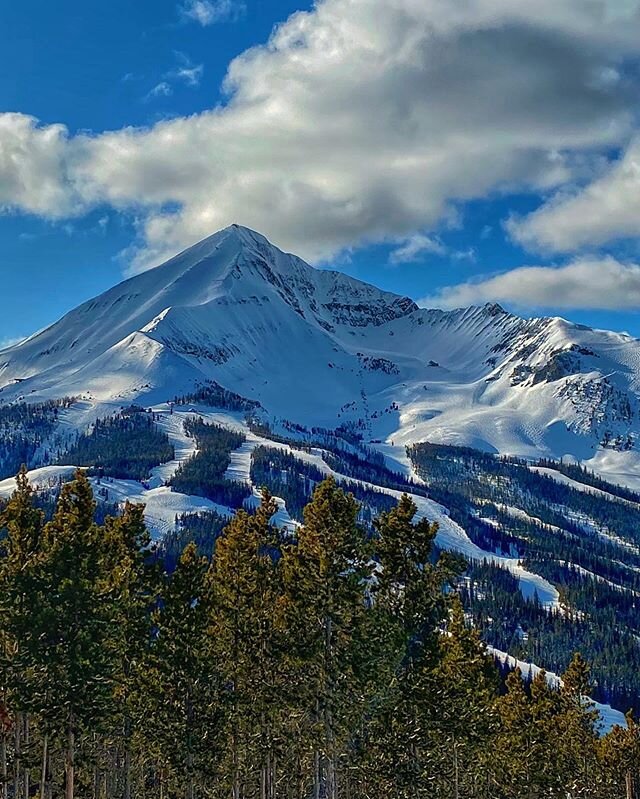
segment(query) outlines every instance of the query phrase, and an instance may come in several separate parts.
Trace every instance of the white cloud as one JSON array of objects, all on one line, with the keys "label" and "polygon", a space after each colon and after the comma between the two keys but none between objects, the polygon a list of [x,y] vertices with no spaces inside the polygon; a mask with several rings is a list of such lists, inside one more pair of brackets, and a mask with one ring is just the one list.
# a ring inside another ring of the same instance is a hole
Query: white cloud
[{"label": "white cloud", "polygon": [[514,238],[527,247],[558,251],[570,251],[587,246],[600,245],[612,240],[640,236],[640,137],[636,136],[629,145],[624,154],[606,173],[578,192],[572,194],[560,193],[538,210],[523,219],[511,219],[508,227]]},{"label": "white cloud", "polygon": [[477,253],[475,247],[469,247],[465,249],[452,252],[451,256],[453,260],[461,262],[475,262],[477,259]]},{"label": "white cloud", "polygon": [[492,302],[501,302],[524,308],[600,309],[605,310],[640,310],[640,265],[633,263],[622,263],[610,257],[600,259],[581,259],[562,266],[525,266],[475,282],[468,282],[445,288],[435,296],[424,298],[421,305],[452,308]]},{"label": "white cloud", "polygon": [[[0,115],[0,202],[11,207],[55,217],[104,203],[134,215],[139,224],[141,250],[135,264],[141,269],[235,220],[264,232],[278,244],[311,259],[330,258],[345,248],[371,241],[404,241],[433,229],[450,215],[457,202],[522,188],[547,191],[574,179],[606,148],[617,146],[630,135],[635,98],[625,79],[613,80],[613,71],[623,75],[625,58],[640,55],[640,17],[608,15],[616,0],[586,3],[581,0],[468,0],[320,0],[310,12],[299,12],[275,30],[266,46],[251,48],[230,64],[225,84],[227,104],[190,117],[160,121],[151,127],[69,137],[62,126],[40,126],[22,115]],[[206,21],[209,2],[185,6]],[[19,165],[3,156],[7,147],[20,146]]]},{"label": "white cloud", "polygon": [[182,15],[186,18],[197,22],[201,25],[205,27],[215,23],[230,20],[236,20],[246,12],[246,4],[240,0],[187,0],[180,8]]},{"label": "white cloud", "polygon": [[406,239],[401,245],[391,252],[389,259],[391,263],[395,264],[415,262],[425,255],[430,254],[443,255],[446,251],[446,247],[438,239],[421,234],[416,234]]},{"label": "white cloud", "polygon": [[202,77],[204,68],[202,64],[195,66],[184,66],[179,68],[172,73],[176,79],[181,80],[189,86],[194,87],[198,86]]},{"label": "white cloud", "polygon": [[71,215],[79,206],[79,198],[68,176],[69,163],[72,156],[66,127],[62,125],[40,126],[35,118],[17,113],[0,113],[0,209],[10,210],[17,209],[55,219]]},{"label": "white cloud", "polygon": [[154,86],[145,97],[145,100],[147,100],[158,97],[167,97],[173,95],[173,90],[170,84],[166,81],[162,81]]}]

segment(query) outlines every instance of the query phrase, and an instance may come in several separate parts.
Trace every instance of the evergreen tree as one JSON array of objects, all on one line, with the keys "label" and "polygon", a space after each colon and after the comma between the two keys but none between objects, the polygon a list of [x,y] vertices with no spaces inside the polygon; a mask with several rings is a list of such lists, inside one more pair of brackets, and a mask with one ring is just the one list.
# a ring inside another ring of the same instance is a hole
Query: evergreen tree
[{"label": "evergreen tree", "polygon": [[[319,484],[295,534],[281,532],[271,522],[278,507],[267,491],[255,513],[241,511],[226,525],[215,519],[213,559],[200,557],[194,543],[185,546],[173,571],[159,575],[159,556],[150,550],[142,506],[127,504],[120,515],[98,523],[90,484],[81,473],[62,488],[52,520],[46,525],[23,469],[15,493],[0,513],[0,799],[71,797],[107,799],[411,799],[639,799],[640,735],[634,717],[599,739],[588,662],[576,654],[558,686],[542,672],[524,682],[518,669],[508,675],[500,696],[498,672],[454,590],[462,567],[458,558],[433,552],[437,526],[416,518],[416,506],[406,497],[376,519],[371,538],[358,526],[359,503],[329,479]],[[459,592],[467,599],[486,589],[487,566],[475,565],[475,576]],[[511,578],[504,580],[504,595],[518,590]],[[551,617],[560,630],[568,621]],[[579,630],[581,618],[569,622]]]},{"label": "evergreen tree", "polygon": [[43,513],[34,507],[33,492],[27,477],[26,467],[23,466],[16,478],[16,490],[0,516],[0,530],[6,531],[3,543],[4,555],[0,563],[0,611],[3,621],[0,637],[0,672],[3,677],[0,688],[3,708],[2,731],[1,771],[4,791],[8,791],[7,739],[10,728],[14,733],[14,760],[13,791],[14,797],[29,796],[30,770],[30,715],[39,705],[35,669],[37,665],[33,650],[36,644],[34,623],[39,611],[34,579],[34,567],[38,558],[44,521]]},{"label": "evergreen tree", "polygon": [[[103,537],[107,571],[114,603],[113,632],[109,644],[114,656],[115,672],[110,737],[122,739],[122,799],[130,799],[133,792],[132,750],[143,727],[145,697],[141,695],[140,688],[152,638],[151,614],[159,588],[159,576],[157,568],[150,564],[148,549],[151,540],[144,521],[144,506],[127,502],[121,516],[106,518]],[[106,778],[103,747],[102,766],[99,770],[98,780],[101,784]]]},{"label": "evergreen tree", "polygon": [[627,728],[616,726],[601,740],[599,747],[599,756],[602,767],[602,772],[599,779],[599,797],[618,796],[628,799],[638,799],[640,787],[640,728],[632,712],[627,712],[626,717]]},{"label": "evergreen tree", "polygon": [[556,720],[558,750],[561,756],[563,769],[571,778],[567,785],[568,794],[573,799],[579,797],[588,797],[593,787],[596,770],[595,757],[596,750],[598,714],[588,697],[591,693],[590,668],[588,664],[579,653],[575,653],[569,666],[562,676],[562,686],[560,690],[561,711]]},{"label": "evergreen tree", "polygon": [[440,638],[440,657],[433,673],[436,700],[431,702],[430,728],[424,732],[429,744],[432,767],[437,776],[434,780],[435,796],[456,799],[475,796],[478,792],[487,790],[487,771],[481,767],[485,761],[486,747],[495,726],[494,701],[498,686],[495,668],[476,630],[467,626],[461,602],[456,595],[453,600],[446,632]]},{"label": "evergreen tree", "polygon": [[373,777],[367,789],[382,797],[387,792],[397,797],[427,795],[431,789],[425,752],[418,742],[423,736],[434,699],[434,688],[431,674],[439,655],[440,626],[447,612],[443,589],[464,569],[461,560],[443,552],[435,565],[431,562],[433,546],[438,527],[425,519],[415,522],[416,506],[405,494],[394,509],[379,515],[375,522],[375,555],[378,562],[373,593],[374,601],[370,614],[369,649],[367,656],[377,682],[368,719],[366,738],[361,742],[365,772]]},{"label": "evergreen tree", "polygon": [[144,708],[149,710],[142,733],[156,761],[154,780],[161,792],[166,791],[171,795],[194,799],[197,788],[212,780],[217,765],[220,720],[218,671],[209,649],[207,632],[211,615],[210,597],[207,586],[208,561],[198,555],[193,543],[186,546],[174,572],[164,588],[159,605],[153,616],[154,635],[142,683]]},{"label": "evergreen tree", "polygon": [[64,749],[65,799],[73,799],[75,794],[76,760],[82,733],[97,733],[104,723],[111,694],[114,663],[108,641],[112,631],[113,607],[100,532],[94,521],[95,505],[90,484],[82,472],[77,472],[74,480],[63,486],[54,517],[44,528],[42,552],[36,563],[34,596],[40,610],[33,621],[31,656],[37,664],[43,726],[61,740]]},{"label": "evergreen tree", "polygon": [[354,722],[361,718],[363,710],[356,671],[361,658],[362,631],[367,610],[367,583],[371,576],[370,547],[365,534],[357,522],[359,508],[355,499],[338,488],[332,477],[318,485],[304,512],[304,525],[298,530],[297,545],[285,549],[285,575],[289,630],[301,667],[297,679],[298,707],[295,714],[307,721],[301,734],[308,746],[307,754],[313,757],[312,794],[315,798],[337,799],[340,783],[349,764],[347,745]]},{"label": "evergreen tree", "polygon": [[540,799],[547,796],[563,796],[563,777],[557,764],[555,742],[555,719],[559,711],[558,695],[550,688],[545,672],[539,672],[527,693],[520,669],[516,668],[506,679],[506,694],[497,699],[496,706],[500,727],[492,741],[487,754],[487,767],[492,775],[492,783],[496,798],[505,799],[521,796],[525,799]]},{"label": "evergreen tree", "polygon": [[225,699],[229,783],[228,787],[233,796],[259,796],[265,799],[275,796],[278,763],[286,714],[281,670],[279,664],[283,643],[279,621],[280,607],[280,536],[270,522],[277,509],[275,502],[265,490],[260,506],[253,515],[241,510],[230,523],[217,543],[210,576],[213,604],[211,630],[213,654],[222,665],[224,682],[227,687]]}]

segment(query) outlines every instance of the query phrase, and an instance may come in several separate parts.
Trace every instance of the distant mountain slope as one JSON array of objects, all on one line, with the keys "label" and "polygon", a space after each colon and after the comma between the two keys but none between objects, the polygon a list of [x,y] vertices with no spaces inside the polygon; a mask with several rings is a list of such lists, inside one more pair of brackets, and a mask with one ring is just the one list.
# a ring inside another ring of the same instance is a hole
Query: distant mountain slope
[{"label": "distant mountain slope", "polygon": [[557,318],[521,319],[494,305],[449,311],[419,309],[412,300],[385,292],[337,272],[316,269],[272,246],[262,235],[234,225],[201,242],[161,266],[130,279],[76,309],[48,329],[0,353],[0,400],[6,404],[22,398],[31,402],[74,394],[98,403],[156,403],[189,392],[211,380],[262,405],[268,415],[331,428],[347,422],[360,428],[365,439],[379,442],[389,455],[406,464],[404,445],[419,441],[470,445],[488,451],[524,455],[573,456],[613,474],[633,482],[637,471],[636,440],[640,427],[640,342],[628,336],[585,328]]}]

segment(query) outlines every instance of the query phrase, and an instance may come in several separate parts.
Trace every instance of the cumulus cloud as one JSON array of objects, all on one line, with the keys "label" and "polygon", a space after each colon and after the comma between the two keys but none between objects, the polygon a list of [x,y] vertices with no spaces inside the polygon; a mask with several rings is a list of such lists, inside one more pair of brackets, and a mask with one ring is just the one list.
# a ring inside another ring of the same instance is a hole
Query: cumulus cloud
[{"label": "cumulus cloud", "polygon": [[[586,3],[581,0],[468,0],[320,0],[310,12],[298,12],[276,29],[266,45],[250,49],[230,64],[225,82],[226,104],[197,115],[161,121],[151,127],[69,137],[62,126],[23,125],[22,171],[49,174],[50,190],[41,195],[38,183],[15,179],[5,189],[4,172],[12,176],[13,162],[2,157],[6,133],[0,126],[0,192],[5,205],[54,216],[67,209],[106,203],[136,216],[142,241],[134,266],[142,269],[234,220],[263,231],[278,244],[311,259],[330,258],[342,249],[371,241],[408,241],[420,231],[434,230],[458,203],[494,192],[526,188],[545,192],[575,179],[602,149],[617,146],[630,135],[636,94],[624,77],[625,62],[640,51],[640,18],[636,1],[622,15],[617,0]],[[202,1],[185,5],[204,25],[216,3]]]},{"label": "cumulus cloud", "polygon": [[73,181],[68,178],[68,171],[71,167],[72,154],[66,127],[62,125],[41,126],[34,117],[18,113],[0,113],[0,210],[20,210],[56,219],[71,215],[78,207],[79,199],[73,185]]},{"label": "cumulus cloud", "polygon": [[630,237],[637,237],[640,233],[640,137],[636,136],[632,141],[621,158],[603,175],[582,190],[569,195],[561,192],[537,211],[522,219],[514,219],[509,222],[508,228],[514,238],[527,247],[557,251],[569,251],[592,245],[600,245],[612,240]]},{"label": "cumulus cloud", "polygon": [[240,0],[188,0],[180,8],[182,15],[186,18],[197,22],[204,27],[219,22],[237,19],[245,13],[246,9],[245,3]]},{"label": "cumulus cloud", "polygon": [[502,302],[523,308],[562,308],[569,309],[640,310],[640,265],[633,263],[622,263],[611,257],[600,259],[580,259],[562,266],[525,266],[475,282],[467,282],[445,288],[435,296],[424,298],[421,305],[451,308],[462,307],[489,302]]}]

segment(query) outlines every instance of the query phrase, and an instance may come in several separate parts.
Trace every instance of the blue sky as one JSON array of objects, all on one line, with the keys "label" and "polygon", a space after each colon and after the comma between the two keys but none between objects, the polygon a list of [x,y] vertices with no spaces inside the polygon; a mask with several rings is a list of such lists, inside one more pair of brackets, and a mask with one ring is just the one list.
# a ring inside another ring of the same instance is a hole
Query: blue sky
[{"label": "blue sky", "polygon": [[131,273],[145,269],[232,221],[255,227],[285,249],[427,303],[445,307],[495,300],[520,313],[558,313],[580,322],[640,334],[640,273],[638,245],[640,206],[640,152],[636,120],[640,18],[636,3],[542,0],[536,14],[521,0],[479,0],[464,6],[454,1],[321,0],[316,6],[293,0],[113,0],[109,3],[27,1],[0,5],[0,344],[33,332]]}]

